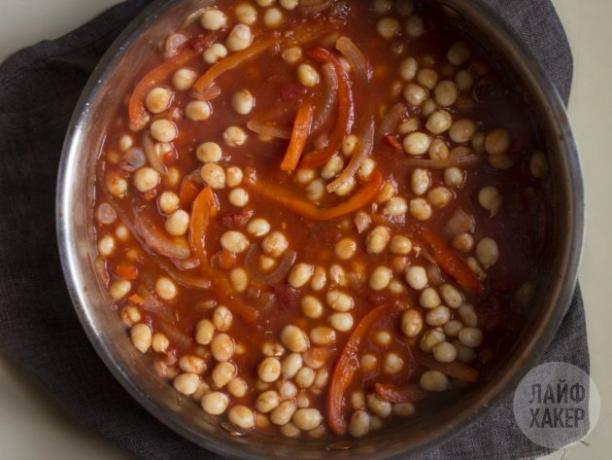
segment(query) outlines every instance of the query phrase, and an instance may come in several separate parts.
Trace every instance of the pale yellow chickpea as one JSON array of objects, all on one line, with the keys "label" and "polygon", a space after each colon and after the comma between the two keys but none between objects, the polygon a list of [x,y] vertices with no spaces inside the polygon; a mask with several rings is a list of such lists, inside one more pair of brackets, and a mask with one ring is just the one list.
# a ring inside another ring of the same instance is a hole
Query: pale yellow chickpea
[{"label": "pale yellow chickpea", "polygon": [[335,246],[335,253],[338,258],[342,260],[347,260],[351,259],[354,255],[357,249],[357,244],[355,240],[349,237],[346,237],[337,242]]},{"label": "pale yellow chickpea", "polygon": [[185,115],[189,120],[196,121],[203,121],[209,119],[212,113],[212,109],[210,104],[206,101],[191,101],[185,105]]},{"label": "pale yellow chickpea", "polygon": [[166,214],[171,214],[179,208],[180,202],[179,198],[177,194],[171,191],[165,191],[159,196],[158,203],[160,210]]},{"label": "pale yellow chickpea", "polygon": [[152,168],[148,167],[143,167],[135,171],[133,181],[135,186],[137,190],[143,193],[147,192],[156,188],[159,184],[161,179],[160,175],[157,171]]},{"label": "pale yellow chickpea", "polygon": [[244,252],[250,245],[249,241],[245,235],[238,231],[231,230],[225,232],[221,237],[220,241],[222,247],[230,252],[237,254]]},{"label": "pale yellow chickpea", "polygon": [[155,290],[159,297],[165,300],[172,300],[177,296],[178,290],[176,285],[170,278],[166,277],[159,277],[156,281],[155,286]]},{"label": "pale yellow chickpea", "polygon": [[219,415],[225,412],[229,404],[229,398],[226,394],[219,392],[211,392],[206,394],[202,397],[201,404],[203,410],[207,413],[211,415]]},{"label": "pale yellow chickpea", "polygon": [[143,323],[138,323],[132,327],[130,331],[130,335],[132,343],[136,349],[142,353],[146,353],[150,347],[152,342],[152,332],[149,326]]},{"label": "pale yellow chickpea", "polygon": [[419,16],[413,15],[408,17],[405,24],[405,30],[407,35],[411,38],[417,38],[423,35],[425,28],[423,20]]},{"label": "pale yellow chickpea", "polygon": [[391,240],[389,247],[390,252],[397,255],[407,255],[411,252],[412,248],[412,244],[411,240],[407,237],[400,235],[395,235]]},{"label": "pale yellow chickpea", "polygon": [[419,85],[415,83],[408,83],[404,89],[403,94],[404,99],[411,105],[419,107],[427,98],[428,93],[426,89]]},{"label": "pale yellow chickpea", "polygon": [[449,136],[453,142],[460,143],[465,143],[470,141],[474,135],[476,131],[476,127],[473,121],[468,119],[461,119],[454,122],[449,131]]},{"label": "pale yellow chickpea", "polygon": [[472,88],[474,83],[474,79],[471,73],[467,70],[460,70],[455,77],[455,82],[459,90],[464,92],[468,91]]},{"label": "pale yellow chickpea", "polygon": [[419,84],[430,90],[433,90],[438,82],[438,75],[436,71],[432,69],[425,68],[418,71],[416,78]]},{"label": "pale yellow chickpea", "polygon": [[487,153],[491,155],[500,155],[505,153],[509,150],[510,146],[510,135],[508,131],[504,129],[494,129],[487,134],[485,140],[485,144],[484,146]]},{"label": "pale yellow chickpea", "polygon": [[535,152],[530,158],[529,165],[530,171],[532,175],[536,178],[541,179],[547,176],[548,172],[548,163],[545,155],[541,152]]},{"label": "pale yellow chickpea", "polygon": [[222,29],[227,26],[227,18],[225,14],[221,11],[215,8],[207,8],[203,13],[200,18],[200,22],[202,27],[208,30],[214,31]]},{"label": "pale yellow chickpea", "polygon": [[162,87],[156,87],[149,91],[149,92],[145,98],[145,105],[147,109],[152,113],[157,114],[163,112],[169,108],[172,102],[174,94],[170,89]]},{"label": "pale yellow chickpea", "polygon": [[197,79],[198,75],[194,69],[188,68],[179,68],[173,75],[172,80],[172,84],[174,88],[178,91],[186,91],[190,89],[193,85]]},{"label": "pale yellow chickpea", "polygon": [[268,390],[259,394],[256,400],[255,405],[256,409],[260,412],[266,414],[277,408],[281,402],[280,397],[277,391],[272,390]]},{"label": "pale yellow chickpea", "polygon": [[427,120],[426,127],[432,134],[439,135],[447,131],[451,127],[452,123],[452,117],[448,111],[444,110],[439,110],[432,113]]},{"label": "pale yellow chickpea", "polygon": [[255,425],[255,417],[251,409],[245,406],[241,405],[236,405],[231,408],[228,413],[228,418],[230,422],[239,427],[245,429],[252,429]]},{"label": "pale yellow chickpea", "polygon": [[349,423],[348,430],[351,436],[355,438],[360,438],[365,436],[368,434],[370,427],[370,417],[367,411],[363,410],[358,410],[352,413]]},{"label": "pale yellow chickpea", "polygon": [[197,323],[196,327],[196,331],[195,338],[197,343],[203,345],[209,345],[213,338],[215,331],[215,326],[211,321],[207,319],[203,319]]},{"label": "pale yellow chickpea", "polygon": [[349,313],[334,313],[329,316],[328,320],[331,326],[336,330],[340,332],[347,332],[351,330],[353,326],[354,321],[353,316]]},{"label": "pale yellow chickpea", "polygon": [[123,134],[120,138],[118,142],[118,146],[120,151],[125,152],[132,148],[134,144],[133,138],[128,134]]},{"label": "pale yellow chickpea", "polygon": [[321,317],[323,313],[323,305],[316,297],[309,295],[306,296],[301,299],[301,309],[303,314],[308,318],[316,319]]},{"label": "pale yellow chickpea", "polygon": [[420,385],[424,390],[434,392],[440,392],[445,391],[449,389],[450,385],[449,381],[446,375],[439,371],[435,370],[428,370],[423,373],[420,378]]},{"label": "pale yellow chickpea", "polygon": [[304,431],[310,431],[320,426],[323,421],[323,417],[318,409],[312,408],[303,408],[298,410],[293,414],[292,420],[296,427]]},{"label": "pale yellow chickpea", "polygon": [[131,327],[135,324],[140,322],[142,318],[141,314],[137,307],[129,305],[122,309],[120,313],[121,319],[126,326]]},{"label": "pale yellow chickpea", "polygon": [[278,257],[282,255],[289,246],[288,240],[283,233],[278,231],[274,231],[264,238],[262,242],[262,250],[267,254],[273,257]]},{"label": "pale yellow chickpea", "polygon": [[430,326],[435,327],[442,326],[447,323],[450,319],[450,310],[445,305],[441,305],[434,308],[427,312],[425,319],[425,322]]},{"label": "pale yellow chickpea", "polygon": [[356,135],[352,134],[344,138],[342,145],[342,152],[344,156],[350,157],[354,152],[356,148],[359,143],[359,139]]},{"label": "pale yellow chickpea", "polygon": [[354,189],[356,185],[356,182],[354,177],[350,177],[338,188],[336,189],[334,193],[338,196],[345,197],[343,196],[348,196]]},{"label": "pale yellow chickpea", "polygon": [[408,205],[405,199],[401,197],[393,197],[388,201],[383,209],[383,214],[390,216],[400,216],[404,215],[407,211]]},{"label": "pale yellow chickpea", "polygon": [[326,295],[326,301],[329,307],[336,311],[341,312],[346,312],[352,310],[354,307],[354,299],[349,295],[339,290],[330,290]]},{"label": "pale yellow chickpea", "polygon": [[501,194],[498,189],[494,186],[485,186],[479,191],[478,196],[478,202],[484,209],[488,211],[490,217],[494,217],[500,210],[502,206],[503,202],[503,198]]},{"label": "pale yellow chickpea", "polygon": [[389,228],[384,226],[377,226],[369,233],[366,239],[366,249],[369,254],[379,254],[383,252],[386,248],[391,238],[391,232]]},{"label": "pale yellow chickpea", "polygon": [[242,128],[235,126],[229,126],[223,133],[223,137],[224,141],[228,146],[232,147],[236,147],[244,145],[248,138],[247,134]]},{"label": "pale yellow chickpea", "polygon": [[111,283],[109,290],[109,294],[113,300],[119,300],[125,297],[131,291],[132,285],[130,281],[126,280],[119,280]]},{"label": "pale yellow chickpea", "polygon": [[231,166],[226,169],[226,182],[227,186],[231,188],[239,186],[242,183],[244,175],[242,169],[236,166]]},{"label": "pale yellow chickpea", "polygon": [[150,132],[152,137],[156,140],[160,142],[171,142],[177,138],[178,134],[178,129],[176,125],[171,121],[166,119],[157,119],[152,122],[150,128]]},{"label": "pale yellow chickpea", "polygon": [[466,327],[461,330],[458,335],[459,342],[463,345],[470,348],[475,348],[479,347],[482,343],[483,339],[483,334],[481,330],[477,328],[471,327]]},{"label": "pale yellow chickpea", "polygon": [[113,254],[115,250],[116,245],[115,244],[115,239],[110,235],[106,235],[99,239],[97,247],[101,256],[107,257]]},{"label": "pale yellow chickpea", "polygon": [[376,162],[371,158],[367,158],[362,164],[358,170],[357,177],[362,181],[368,181],[370,178],[376,167]]},{"label": "pale yellow chickpea", "polygon": [[391,352],[386,354],[383,360],[382,367],[383,372],[392,375],[399,373],[403,368],[405,363],[402,357],[398,354],[394,352]]},{"label": "pale yellow chickpea", "polygon": [[277,358],[273,357],[268,357],[261,361],[258,367],[258,377],[264,382],[270,383],[277,381],[281,374],[281,363]]},{"label": "pale yellow chickpea", "polygon": [[248,385],[244,379],[237,377],[231,380],[227,385],[227,389],[232,396],[239,398],[244,397],[247,393],[248,389]]},{"label": "pale yellow chickpea", "polygon": [[210,344],[210,348],[212,356],[219,362],[225,362],[231,359],[234,354],[235,349],[235,345],[234,341],[228,334],[224,333],[216,334]]},{"label": "pale yellow chickpea", "polygon": [[236,19],[243,24],[252,25],[256,22],[257,18],[257,12],[256,8],[252,5],[248,3],[241,3],[236,6],[234,11],[236,16]]},{"label": "pale yellow chickpea", "polygon": [[463,304],[465,299],[463,294],[454,286],[451,284],[446,283],[439,287],[440,293],[446,305],[452,308],[459,308]]},{"label": "pale yellow chickpea", "polygon": [[454,345],[448,342],[443,342],[433,347],[433,355],[437,362],[448,363],[452,362],[456,359],[457,355],[457,351]]},{"label": "pale yellow chickpea", "polygon": [[424,133],[420,132],[413,132],[405,137],[403,141],[403,146],[405,152],[411,155],[421,155],[426,154],[431,144],[432,140],[430,136]]},{"label": "pale yellow chickpea", "polygon": [[290,350],[297,353],[301,353],[306,351],[310,346],[310,342],[308,337],[306,333],[300,328],[296,326],[292,325],[287,325],[282,329],[280,338],[282,343]]},{"label": "pale yellow chickpea", "polygon": [[410,309],[403,313],[401,321],[401,330],[407,337],[411,338],[415,337],[419,335],[423,328],[423,320],[421,315],[418,310]]},{"label": "pale yellow chickpea", "polygon": [[458,95],[458,91],[456,86],[454,82],[449,80],[443,80],[437,84],[434,90],[434,98],[437,104],[443,107],[449,107],[455,104],[457,100]]},{"label": "pale yellow chickpea", "polygon": [[165,222],[165,228],[168,233],[173,236],[181,236],[186,234],[189,227],[190,217],[188,213],[182,209],[178,209],[168,216]]},{"label": "pale yellow chickpea", "polygon": [[478,260],[486,270],[492,266],[498,261],[499,257],[499,251],[497,243],[491,238],[486,237],[480,240],[476,246],[476,256]]},{"label": "pale yellow chickpea", "polygon": [[378,291],[386,289],[391,281],[393,276],[392,270],[385,266],[377,266],[373,271],[370,277],[369,282],[369,287],[374,290]]},{"label": "pale yellow chickpea", "polygon": [[246,270],[240,267],[238,267],[231,270],[230,275],[230,281],[233,287],[236,292],[244,292],[248,288],[249,282],[249,278]]},{"label": "pale yellow chickpea", "polygon": [[463,187],[466,179],[466,176],[464,171],[457,167],[451,167],[445,169],[444,174],[444,182],[448,187],[459,188]]},{"label": "pale yellow chickpea", "polygon": [[435,288],[431,287],[426,287],[421,293],[419,299],[419,303],[422,307],[430,309],[436,308],[441,304],[441,300],[439,295]]},{"label": "pale yellow chickpea", "polygon": [[189,373],[181,373],[174,379],[173,384],[174,388],[180,393],[184,395],[191,395],[195,393],[200,383],[200,379],[197,374]]},{"label": "pale yellow chickpea", "polygon": [[200,174],[205,183],[214,189],[221,189],[225,188],[226,182],[226,177],[224,169],[220,166],[214,163],[205,163],[200,170]]},{"label": "pale yellow chickpea", "polygon": [[331,179],[339,174],[343,170],[344,163],[342,159],[339,155],[333,155],[323,167],[321,171],[321,177],[327,180]]},{"label": "pale yellow chickpea", "polygon": [[317,326],[310,331],[310,339],[313,344],[320,346],[329,346],[336,342],[336,337],[335,330],[329,327],[325,326]]},{"label": "pale yellow chickpea", "polygon": [[284,50],[281,54],[282,59],[289,64],[296,64],[301,61],[303,57],[303,53],[302,49],[298,46],[293,46]]},{"label": "pale yellow chickpea", "polygon": [[278,426],[282,426],[287,424],[291,419],[297,408],[295,402],[291,400],[287,400],[280,403],[278,407],[273,410],[270,415],[270,421],[274,424]]},{"label": "pale yellow chickpea", "polygon": [[418,70],[418,64],[415,58],[410,57],[402,61],[400,65],[400,70],[399,68],[401,78],[406,81],[410,81],[415,78]]},{"label": "pale yellow chickpea", "polygon": [[413,265],[406,268],[405,279],[409,286],[413,289],[417,290],[421,290],[425,288],[428,283],[428,279],[427,272],[423,266]]},{"label": "pale yellow chickpea", "polygon": [[267,9],[264,14],[263,19],[264,24],[269,28],[273,29],[281,26],[284,20],[284,16],[282,10],[277,8],[273,7]]},{"label": "pale yellow chickpea", "polygon": [[388,17],[379,20],[377,24],[377,30],[380,36],[387,40],[389,40],[397,36],[401,33],[401,26],[398,20],[392,17]]},{"label": "pale yellow chickpea", "polygon": [[376,369],[378,365],[378,361],[375,355],[370,353],[366,353],[361,357],[360,362],[360,367],[363,372],[371,372]]},{"label": "pale yellow chickpea", "polygon": [[243,89],[235,93],[232,98],[232,107],[236,113],[242,115],[246,115],[251,112],[255,105],[255,99],[251,92],[247,89]]},{"label": "pale yellow chickpea", "polygon": [[324,196],[325,192],[325,182],[321,179],[315,179],[306,187],[305,191],[307,196],[310,201],[316,202],[320,200]]},{"label": "pale yellow chickpea", "polygon": [[231,190],[228,195],[228,200],[231,205],[238,207],[245,207],[249,202],[249,193],[243,188],[239,187]]},{"label": "pale yellow chickpea", "polygon": [[423,351],[427,353],[431,352],[434,347],[440,343],[442,343],[446,338],[444,334],[441,330],[437,329],[429,329],[423,333],[419,342],[419,348]]},{"label": "pale yellow chickpea", "polygon": [[217,143],[213,142],[204,142],[197,147],[196,151],[196,155],[199,161],[204,163],[219,162],[222,158],[223,153],[221,147]]},{"label": "pale yellow chickpea", "polygon": [[268,234],[271,228],[270,223],[266,219],[262,218],[255,218],[251,219],[247,225],[247,232],[255,237],[262,237]]},{"label": "pale yellow chickpea", "polygon": [[310,264],[304,263],[297,263],[292,269],[289,273],[288,277],[288,281],[289,285],[296,289],[305,286],[310,280],[314,272],[314,266]]},{"label": "pale yellow chickpea", "polygon": [[320,77],[319,73],[312,65],[305,63],[298,65],[297,72],[297,77],[299,82],[304,86],[308,88],[312,88],[318,85],[320,81]]},{"label": "pale yellow chickpea", "polygon": [[432,214],[432,210],[431,207],[427,201],[421,198],[415,198],[410,201],[409,206],[409,210],[411,215],[416,219],[421,221],[425,221],[431,218]]},{"label": "pale yellow chickpea", "polygon": [[471,51],[467,44],[463,42],[456,42],[449,50],[447,54],[447,58],[450,63],[454,65],[459,67],[464,65],[470,59],[471,55]]},{"label": "pale yellow chickpea", "polygon": [[429,191],[427,195],[427,199],[432,206],[436,208],[441,209],[445,207],[449,204],[453,197],[452,192],[448,188],[441,186],[433,188]]},{"label": "pale yellow chickpea", "polygon": [[204,51],[202,56],[204,61],[209,64],[213,64],[224,58],[228,55],[228,50],[223,44],[219,43],[214,43],[208,48]]},{"label": "pale yellow chickpea", "polygon": [[430,188],[431,184],[431,175],[429,171],[425,169],[419,168],[415,168],[411,176],[411,188],[412,192],[416,195],[422,195]]},{"label": "pale yellow chickpea", "polygon": [[383,418],[389,417],[391,415],[392,409],[391,403],[382,399],[377,395],[373,393],[367,394],[366,400],[368,408],[375,414],[380,417]]}]

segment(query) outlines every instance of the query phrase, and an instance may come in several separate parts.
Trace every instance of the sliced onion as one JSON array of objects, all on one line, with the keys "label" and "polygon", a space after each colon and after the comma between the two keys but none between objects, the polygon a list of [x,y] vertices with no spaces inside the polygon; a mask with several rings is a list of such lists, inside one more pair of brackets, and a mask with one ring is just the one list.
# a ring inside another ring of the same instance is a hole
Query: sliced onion
[{"label": "sliced onion", "polygon": [[378,128],[376,138],[380,139],[386,135],[395,133],[398,125],[406,113],[408,108],[402,103],[398,102],[391,107],[384,116],[381,121]]},{"label": "sliced onion", "polygon": [[[366,97],[368,107],[361,107],[361,115],[356,124],[355,133],[360,141],[347,166],[342,172],[337,179],[330,183],[327,187],[328,192],[332,193],[352,179],[359,169],[364,161],[370,156],[373,150],[375,125],[373,111],[370,106],[369,98]],[[353,41],[347,37],[343,36],[336,41],[336,47],[347,60],[353,71],[358,87],[357,94],[367,94],[368,83],[371,77],[371,68],[366,58]]]},{"label": "sliced onion", "polygon": [[96,212],[96,218],[101,224],[108,225],[114,223],[117,218],[117,213],[113,207],[109,203],[103,202],[97,207]]},{"label": "sliced onion", "polygon": [[173,239],[167,236],[149,220],[150,219],[135,210],[134,217],[133,228],[136,234],[143,240],[144,244],[154,252],[158,254],[169,258],[182,260],[190,257],[191,253],[187,242],[183,239]]},{"label": "sliced onion", "polygon": [[184,351],[191,347],[193,341],[191,337],[182,332],[176,325],[167,322],[162,320],[157,323],[158,328],[168,337],[170,343],[177,346],[180,349]]},{"label": "sliced onion", "polygon": [[199,97],[203,100],[205,101],[209,101],[214,99],[218,97],[221,93],[221,88],[214,84],[201,91],[203,92],[198,93]]},{"label": "sliced onion", "polygon": [[191,270],[198,267],[200,264],[199,259],[194,257],[190,257],[190,258],[182,260],[174,259],[170,259],[174,266],[180,270],[186,271],[187,270]]},{"label": "sliced onion", "polygon": [[476,226],[476,222],[474,217],[470,214],[463,210],[464,209],[458,208],[454,213],[447,222],[445,228],[445,232],[451,237],[453,237],[463,233],[474,233]]},{"label": "sliced onion", "polygon": [[123,170],[128,172],[132,172],[144,166],[145,162],[145,156],[143,150],[137,147],[132,148],[125,153],[121,166]]},{"label": "sliced onion", "polygon": [[252,245],[245,257],[244,265],[249,272],[253,280],[258,283],[268,285],[272,285],[280,283],[284,280],[295,261],[297,257],[297,253],[292,250],[287,250],[276,268],[272,272],[265,274],[261,273],[258,268],[258,259],[262,252],[259,245]]},{"label": "sliced onion", "polygon": [[339,84],[337,75],[332,64],[328,63],[322,66],[322,71],[326,85],[323,94],[322,100],[317,109],[311,131],[314,133],[324,126],[329,119],[336,104]]},{"label": "sliced onion", "polygon": [[105,259],[100,256],[97,256],[94,263],[96,272],[101,282],[106,286],[108,286],[110,281],[110,277],[107,268],[107,264]]},{"label": "sliced onion", "polygon": [[188,37],[183,34],[179,33],[173,33],[167,37],[164,48],[164,57],[166,59],[175,57],[178,53],[179,49],[188,41]]},{"label": "sliced onion", "polygon": [[176,322],[176,317],[174,311],[168,306],[160,300],[148,289],[142,285],[138,287],[136,293],[144,300],[140,306],[143,310],[156,315],[161,319],[171,322]]},{"label": "sliced onion", "polygon": [[275,124],[271,124],[271,122],[263,122],[253,118],[247,122],[247,128],[252,131],[258,134],[265,136],[269,136],[274,138],[285,139],[290,139],[291,135],[290,131],[282,128]]},{"label": "sliced onion", "polygon": [[167,175],[167,169],[159,157],[158,154],[155,142],[146,131],[143,135],[142,143],[143,147],[147,160],[153,169],[163,175]]},{"label": "sliced onion", "polygon": [[179,284],[185,287],[197,289],[202,290],[208,290],[212,287],[212,283],[210,279],[205,278],[198,276],[179,272],[175,270],[171,267],[163,263],[160,263],[160,267],[175,281]]},{"label": "sliced onion", "polygon": [[426,271],[427,271],[428,279],[433,285],[437,286],[444,283],[445,279],[441,270],[439,266],[435,263],[432,263],[427,266]]},{"label": "sliced onion", "polygon": [[330,8],[332,4],[332,0],[302,0],[300,5],[300,9],[303,14],[308,15],[312,15],[317,14],[326,10]]}]

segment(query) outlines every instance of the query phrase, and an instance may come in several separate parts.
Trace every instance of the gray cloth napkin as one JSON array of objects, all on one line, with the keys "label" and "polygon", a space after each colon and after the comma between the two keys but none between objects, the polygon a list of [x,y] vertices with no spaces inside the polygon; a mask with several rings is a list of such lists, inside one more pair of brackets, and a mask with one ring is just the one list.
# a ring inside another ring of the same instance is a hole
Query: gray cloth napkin
[{"label": "gray cloth napkin", "polygon": [[[75,31],[57,40],[43,42],[19,52],[0,65],[0,195],[4,200],[0,210],[0,350],[40,380],[57,400],[83,425],[107,438],[137,458],[152,460],[212,459],[217,457],[181,438],[144,411],[113,378],[91,347],[75,315],[63,280],[55,241],[54,202],[56,172],[67,124],[76,101],[95,64],[117,35],[146,4],[145,0],[131,0],[113,8]],[[515,426],[510,398],[506,398],[446,443],[434,447],[419,457],[429,459],[513,459],[541,455],[545,450],[530,443]],[[541,60],[567,102],[572,74],[571,52],[555,11],[548,0],[486,0],[515,28],[536,56]],[[589,363],[583,306],[580,293],[576,292],[571,308],[544,359],[574,363],[588,372]]]}]

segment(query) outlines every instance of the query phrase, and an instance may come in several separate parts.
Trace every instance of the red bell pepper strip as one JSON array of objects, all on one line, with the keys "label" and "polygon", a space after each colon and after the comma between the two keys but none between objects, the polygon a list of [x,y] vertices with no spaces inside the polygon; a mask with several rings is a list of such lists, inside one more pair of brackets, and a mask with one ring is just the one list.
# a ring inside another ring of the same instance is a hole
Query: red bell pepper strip
[{"label": "red bell pepper strip", "polygon": [[416,229],[417,234],[423,241],[431,252],[434,258],[443,271],[455,279],[460,286],[469,291],[477,293],[483,293],[484,287],[478,277],[469,267],[463,259],[457,255],[453,249],[449,247],[443,239],[430,229],[419,225]]},{"label": "red bell pepper strip", "polygon": [[392,314],[396,307],[391,305],[382,305],[373,309],[363,317],[350,336],[335,365],[329,387],[327,398],[327,414],[329,427],[337,434],[341,435],[345,434],[347,427],[347,423],[342,413],[345,401],[345,394],[352,383],[356,373],[359,368],[359,359],[358,355],[360,347],[367,333],[375,323],[386,316]]},{"label": "red bell pepper strip", "polygon": [[179,190],[179,199],[180,203],[183,208],[188,208],[196,198],[200,192],[200,188],[188,177],[190,176],[185,176],[181,182]]},{"label": "red bell pepper strip", "polygon": [[215,217],[219,209],[219,205],[216,197],[211,187],[205,187],[198,195],[193,203],[192,211],[190,221],[189,239],[193,254],[200,262],[200,267],[204,269],[210,266],[206,253],[205,246],[206,233],[211,219]]},{"label": "red bell pepper strip", "polygon": [[132,93],[129,100],[128,109],[130,124],[130,128],[135,131],[142,129],[147,123],[149,116],[145,108],[144,103],[146,97],[150,90],[157,85],[161,84],[172,74],[200,54],[192,47],[186,47],[174,57],[167,60],[147,73],[137,84]]},{"label": "red bell pepper strip", "polygon": [[285,171],[289,173],[293,172],[297,167],[301,158],[306,142],[311,130],[313,120],[314,108],[310,101],[306,101],[299,108],[296,116],[292,132],[289,145],[283,160],[280,166],[281,170]]},{"label": "red bell pepper strip", "polygon": [[394,403],[412,403],[424,399],[428,396],[428,392],[424,390],[417,384],[409,384],[405,386],[398,386],[389,384],[375,383],[375,391],[378,395],[378,396],[387,401]]},{"label": "red bell pepper strip", "polygon": [[365,206],[375,199],[383,183],[383,175],[377,170],[372,175],[371,180],[367,183],[347,200],[335,206],[327,208],[320,208],[302,197],[297,195],[283,187],[278,185],[260,180],[256,180],[251,186],[258,194],[285,207],[297,214],[310,219],[320,221],[328,221],[351,213]]},{"label": "red bell pepper strip", "polygon": [[310,57],[319,62],[332,64],[337,75],[339,83],[338,94],[338,112],[336,124],[331,134],[328,145],[324,148],[313,151],[304,156],[301,166],[305,168],[316,168],[326,163],[339,149],[346,135],[350,134],[354,121],[354,101],[349,76],[336,56],[328,50],[323,48],[314,48],[307,53]]}]

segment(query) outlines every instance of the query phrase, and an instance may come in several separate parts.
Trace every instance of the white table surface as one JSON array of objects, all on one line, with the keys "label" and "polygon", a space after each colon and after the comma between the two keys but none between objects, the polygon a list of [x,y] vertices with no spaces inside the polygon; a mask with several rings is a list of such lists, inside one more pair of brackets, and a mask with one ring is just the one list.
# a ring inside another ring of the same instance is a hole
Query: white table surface
[{"label": "white table surface", "polygon": [[[612,192],[610,142],[612,111],[612,26],[612,0],[553,0],[569,36],[575,59],[575,76],[570,107],[570,114],[581,151],[586,183],[588,223],[585,250],[580,277],[586,304],[593,377],[602,396],[601,421],[585,442],[554,454],[550,459],[602,459],[611,457],[609,437],[612,432],[612,373],[609,330],[612,323],[612,285],[609,267],[612,259],[612,207],[609,202]],[[43,459],[48,460],[82,459],[95,460],[120,460],[128,457],[102,438],[85,430],[63,412],[49,397],[44,389],[34,382],[17,367],[0,354],[0,457],[5,460]],[[52,39],[75,28],[118,0],[0,0],[0,61],[20,48],[44,39]]]}]

